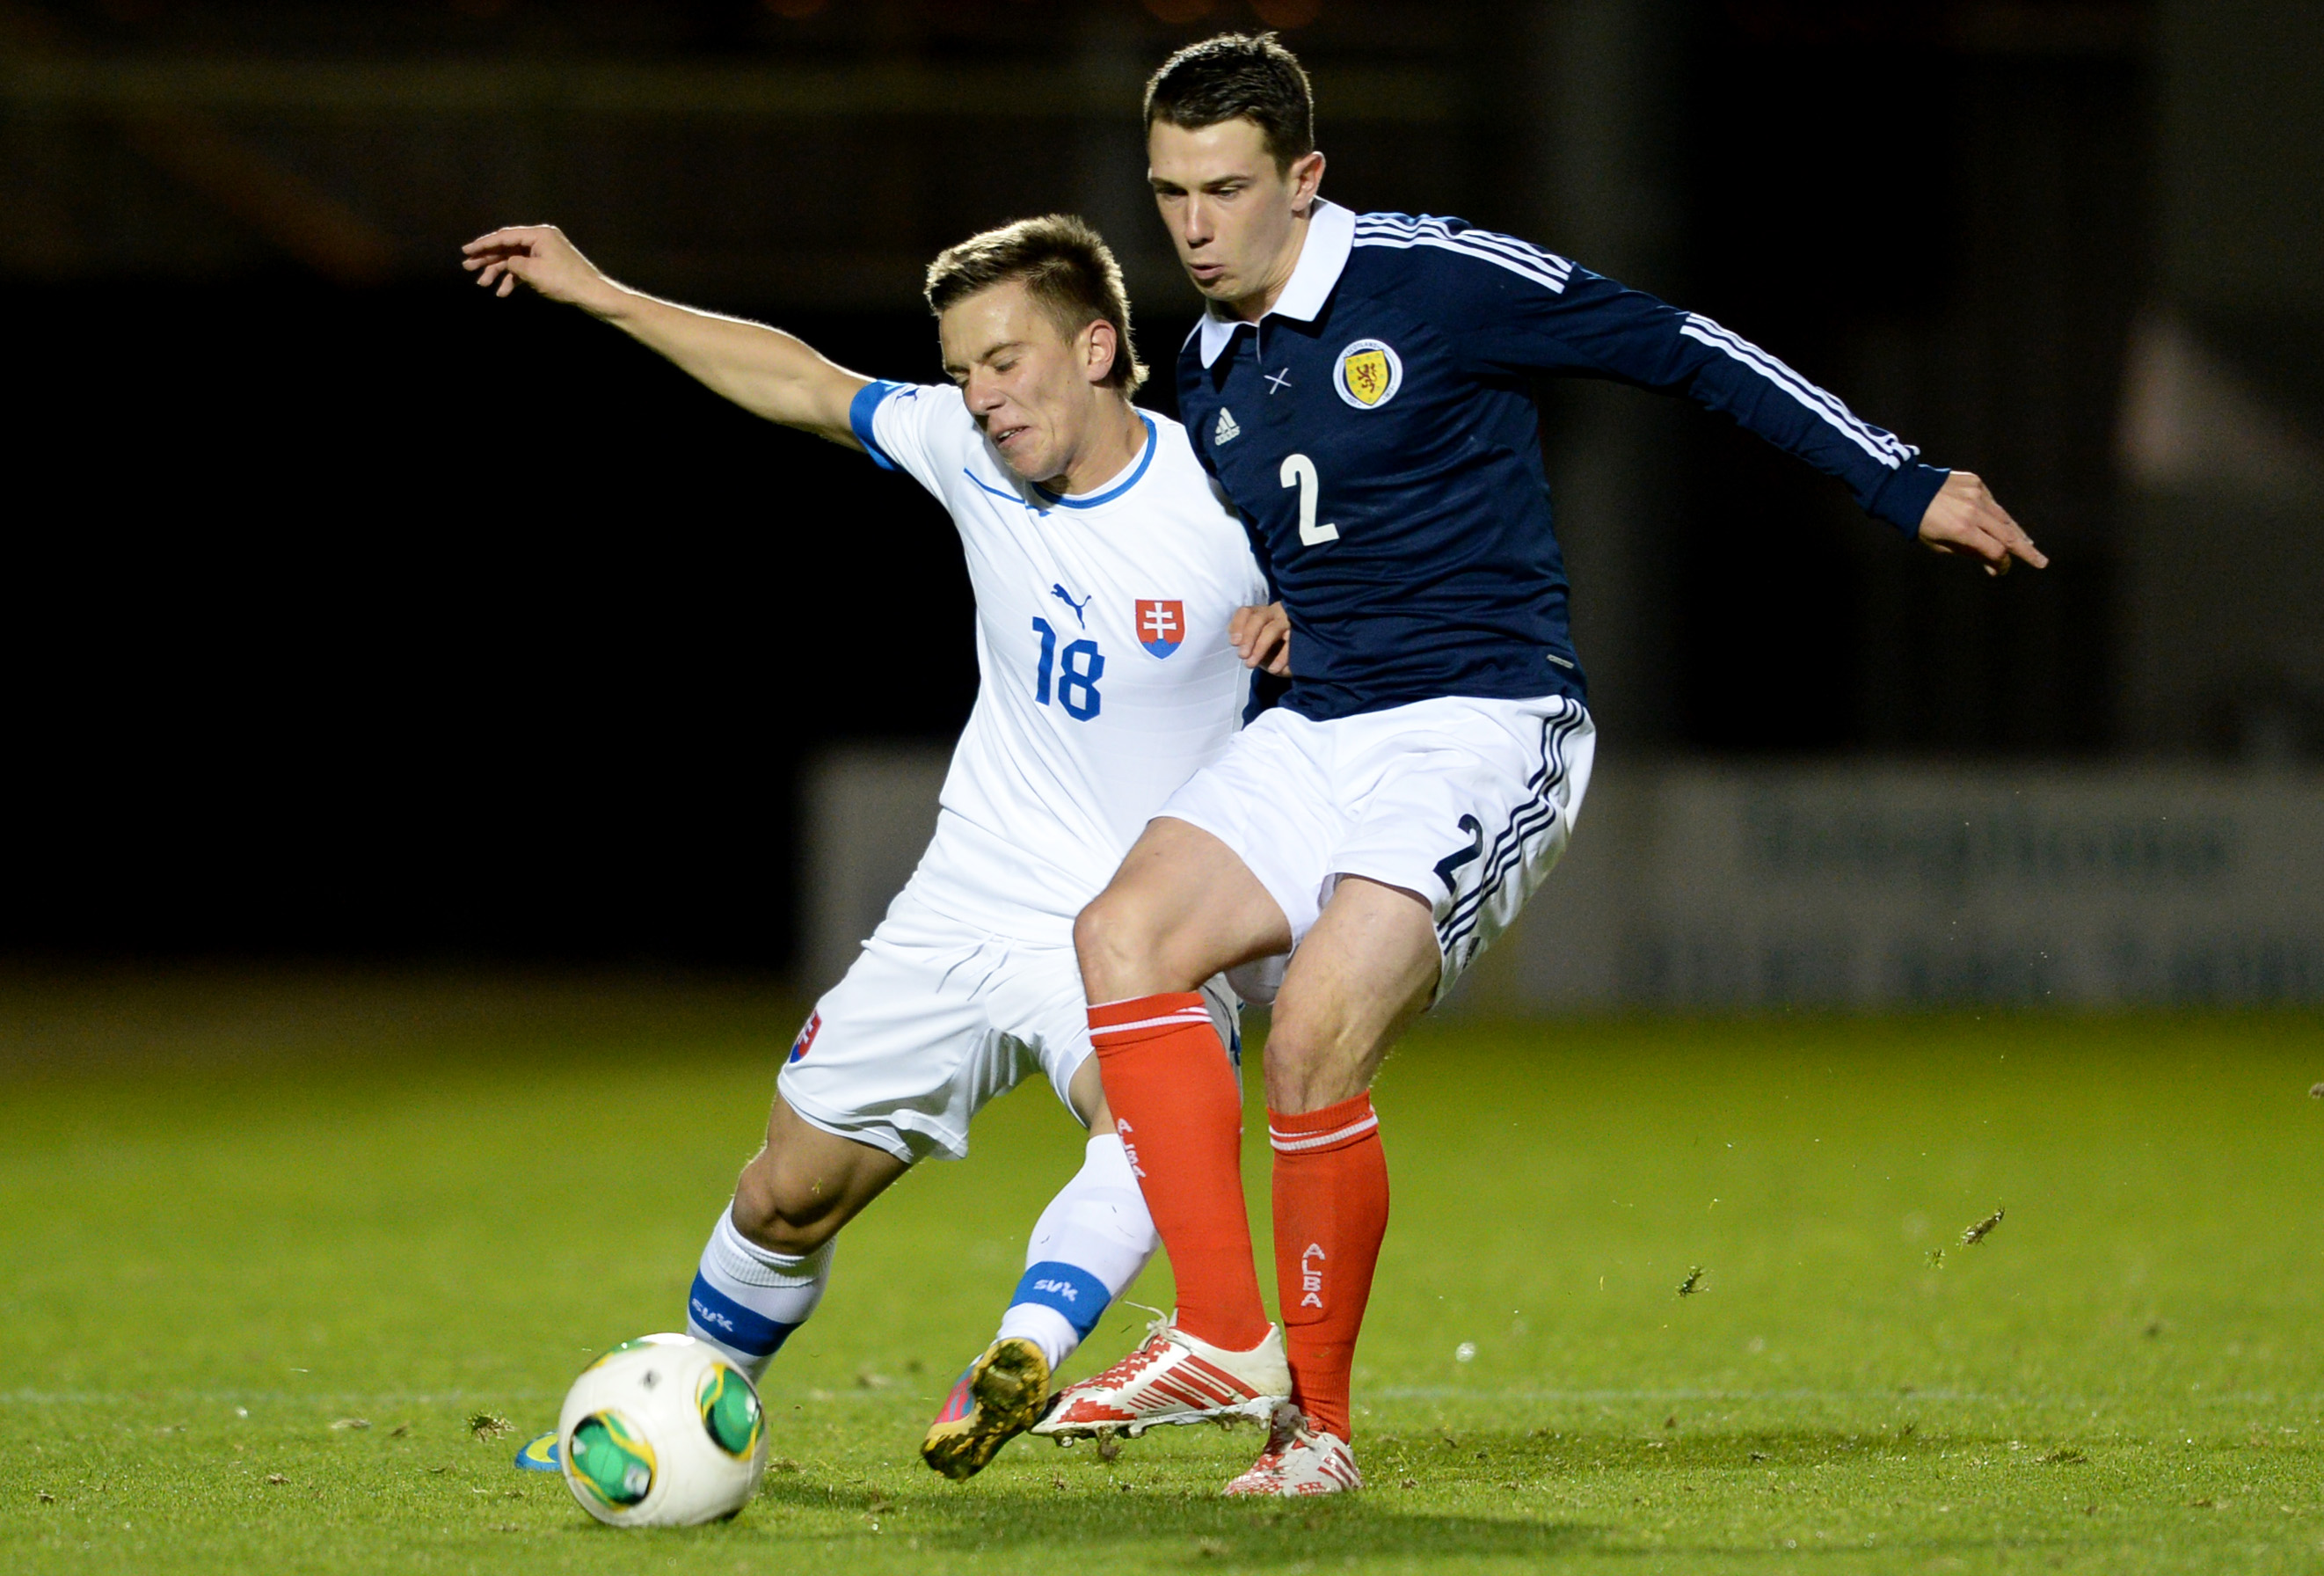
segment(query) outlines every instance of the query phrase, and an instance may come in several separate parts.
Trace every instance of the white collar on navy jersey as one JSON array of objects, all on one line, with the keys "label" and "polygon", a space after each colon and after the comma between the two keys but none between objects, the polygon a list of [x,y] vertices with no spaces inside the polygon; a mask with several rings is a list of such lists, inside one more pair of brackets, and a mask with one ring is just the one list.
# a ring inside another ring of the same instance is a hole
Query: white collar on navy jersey
[{"label": "white collar on navy jersey", "polygon": [[[1320,313],[1346,266],[1353,244],[1356,219],[1353,211],[1317,198],[1312,207],[1307,233],[1293,273],[1274,307],[1264,316],[1279,315],[1312,322]],[[1199,326],[1201,364],[1211,367],[1246,320],[1222,315],[1217,304],[1212,302]]]}]

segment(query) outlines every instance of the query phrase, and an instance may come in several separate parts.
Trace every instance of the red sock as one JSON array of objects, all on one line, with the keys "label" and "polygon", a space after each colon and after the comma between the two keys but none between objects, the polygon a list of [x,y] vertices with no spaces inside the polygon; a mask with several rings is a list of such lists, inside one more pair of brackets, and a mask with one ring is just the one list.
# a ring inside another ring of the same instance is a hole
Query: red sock
[{"label": "red sock", "polygon": [[1156,994],[1090,1008],[1089,1019],[1106,1098],[1175,1274],[1178,1327],[1218,1347],[1247,1351],[1266,1339],[1269,1327],[1259,1289],[1240,1167],[1240,1101],[1235,1076],[1200,993]]},{"label": "red sock", "polygon": [[1387,1223],[1389,1202],[1388,1177],[1376,1116],[1367,1094],[1314,1111],[1291,1116],[1269,1111],[1269,1135],[1275,1151],[1273,1178],[1274,1236],[1279,1293],[1295,1398],[1314,1428],[1350,1440],[1351,1362]]}]

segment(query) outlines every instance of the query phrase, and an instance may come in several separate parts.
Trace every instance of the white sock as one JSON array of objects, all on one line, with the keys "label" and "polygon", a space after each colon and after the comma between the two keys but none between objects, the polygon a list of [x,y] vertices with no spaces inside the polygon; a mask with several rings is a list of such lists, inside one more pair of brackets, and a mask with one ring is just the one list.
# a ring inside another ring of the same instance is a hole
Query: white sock
[{"label": "white sock", "polygon": [[724,1350],[756,1381],[788,1336],[808,1318],[823,1295],[836,1240],[809,1254],[797,1257],[775,1253],[751,1241],[733,1225],[731,1208],[722,1212],[706,1246],[688,1300],[688,1333]]},{"label": "white sock", "polygon": [[1158,1237],[1119,1137],[1109,1132],[1088,1139],[1084,1166],[1051,1202],[1037,1222],[1028,1249],[1028,1266],[1001,1324],[998,1338],[1024,1337],[1040,1346],[1053,1370],[1075,1350],[1112,1301],[1135,1280],[1158,1247]]}]

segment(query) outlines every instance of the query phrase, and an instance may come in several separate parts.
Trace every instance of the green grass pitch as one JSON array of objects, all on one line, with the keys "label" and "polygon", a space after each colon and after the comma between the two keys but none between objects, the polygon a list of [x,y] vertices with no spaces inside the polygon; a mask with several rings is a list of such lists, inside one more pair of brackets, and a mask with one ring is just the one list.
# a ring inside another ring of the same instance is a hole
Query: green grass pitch
[{"label": "green grass pitch", "polygon": [[[1024,1090],[982,1117],[970,1161],[916,1173],[848,1233],[829,1297],[769,1378],[774,1464],[756,1501],[732,1524],[679,1533],[614,1533],[589,1522],[557,1480],[509,1468],[585,1359],[622,1337],[677,1325],[697,1246],[756,1136],[793,1010],[740,989],[272,980],[234,983],[23,981],[0,987],[1,1570],[46,1571],[826,1571],[2324,1570],[2324,1023],[2313,1017],[1829,1018],[1423,1026],[1380,1082],[1396,1208],[1356,1378],[1363,1495],[1314,1503],[1226,1503],[1214,1491],[1255,1450],[1254,1433],[1183,1429],[1098,1455],[1019,1441],[973,1484],[940,1482],[917,1461],[916,1441],[952,1375],[988,1338],[1039,1204],[1078,1160],[1076,1137],[1045,1090]],[[1124,1350],[1143,1315],[1119,1310],[1069,1372]],[[480,1442],[466,1420],[500,1413],[521,1432]],[[1962,1231],[2000,1206],[2006,1219],[1974,1247]],[[1132,1295],[1167,1305],[1159,1267]]]}]

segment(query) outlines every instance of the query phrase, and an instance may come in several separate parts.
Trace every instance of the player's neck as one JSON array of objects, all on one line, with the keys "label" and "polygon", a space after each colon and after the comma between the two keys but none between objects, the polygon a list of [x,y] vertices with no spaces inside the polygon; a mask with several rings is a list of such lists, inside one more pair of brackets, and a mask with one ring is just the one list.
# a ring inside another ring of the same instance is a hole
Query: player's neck
[{"label": "player's neck", "polygon": [[1071,496],[1093,492],[1129,466],[1143,450],[1148,438],[1144,421],[1126,397],[1109,392],[1102,395],[1085,439],[1063,471],[1041,483],[1052,493]]},{"label": "player's neck", "polygon": [[1242,320],[1255,322],[1274,308],[1294,276],[1309,232],[1314,207],[1312,201],[1306,210],[1294,215],[1291,228],[1271,267],[1268,270],[1262,288],[1251,295],[1227,304],[1229,314]]}]

